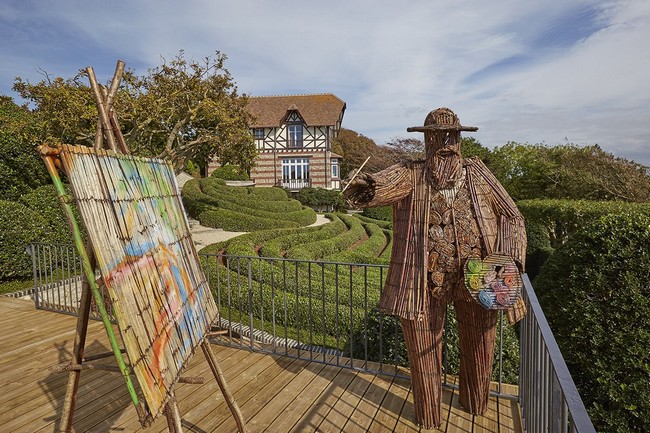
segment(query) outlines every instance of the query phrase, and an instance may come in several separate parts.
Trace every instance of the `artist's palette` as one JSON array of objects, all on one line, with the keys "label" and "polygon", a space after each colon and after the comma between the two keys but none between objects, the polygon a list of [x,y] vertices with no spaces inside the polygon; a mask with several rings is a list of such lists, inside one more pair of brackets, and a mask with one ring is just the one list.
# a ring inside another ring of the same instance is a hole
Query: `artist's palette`
[{"label": "artist's palette", "polygon": [[508,309],[514,305],[521,296],[523,282],[518,268],[511,257],[503,254],[496,253],[490,255],[483,259],[477,258],[469,258],[464,266],[465,278],[465,285],[472,297],[486,309]]}]

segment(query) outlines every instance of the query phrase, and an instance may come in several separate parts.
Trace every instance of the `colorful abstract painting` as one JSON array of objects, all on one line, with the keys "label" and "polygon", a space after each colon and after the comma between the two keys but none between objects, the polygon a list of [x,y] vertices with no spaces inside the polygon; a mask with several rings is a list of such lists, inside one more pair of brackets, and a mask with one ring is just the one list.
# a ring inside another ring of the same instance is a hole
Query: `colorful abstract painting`
[{"label": "colorful abstract painting", "polygon": [[85,227],[92,242],[103,284],[107,287],[132,368],[141,388],[150,411],[154,417],[160,413],[182,371],[195,349],[203,340],[217,316],[217,310],[189,233],[189,229],[172,167],[162,160],[135,157],[81,146],[64,146],[60,157],[70,182]]}]

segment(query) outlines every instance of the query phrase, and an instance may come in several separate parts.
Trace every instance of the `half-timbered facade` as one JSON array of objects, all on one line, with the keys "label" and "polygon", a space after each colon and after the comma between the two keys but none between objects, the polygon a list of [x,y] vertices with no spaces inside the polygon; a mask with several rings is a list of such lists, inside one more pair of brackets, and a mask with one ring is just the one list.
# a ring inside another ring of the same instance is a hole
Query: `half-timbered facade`
[{"label": "half-timbered facade", "polygon": [[341,157],[332,152],[333,141],[338,135],[346,106],[345,102],[332,94],[303,95],[249,97],[247,108],[255,119],[250,129],[255,141],[258,154],[255,167],[251,173],[251,178],[257,186],[282,186],[295,191],[303,187],[320,187],[330,189],[338,189],[340,185],[339,161]]}]

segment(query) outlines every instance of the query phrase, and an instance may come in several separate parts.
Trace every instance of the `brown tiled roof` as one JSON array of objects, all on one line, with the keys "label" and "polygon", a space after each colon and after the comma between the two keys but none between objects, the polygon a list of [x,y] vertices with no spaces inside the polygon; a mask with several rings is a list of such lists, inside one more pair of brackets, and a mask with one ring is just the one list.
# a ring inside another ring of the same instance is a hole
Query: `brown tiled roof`
[{"label": "brown tiled roof", "polygon": [[308,126],[320,126],[335,125],[346,106],[346,103],[333,94],[311,94],[307,95],[266,96],[254,97],[249,97],[247,107],[248,110],[257,120],[250,126],[255,127],[277,127],[283,122],[288,110],[297,110],[300,114]]}]

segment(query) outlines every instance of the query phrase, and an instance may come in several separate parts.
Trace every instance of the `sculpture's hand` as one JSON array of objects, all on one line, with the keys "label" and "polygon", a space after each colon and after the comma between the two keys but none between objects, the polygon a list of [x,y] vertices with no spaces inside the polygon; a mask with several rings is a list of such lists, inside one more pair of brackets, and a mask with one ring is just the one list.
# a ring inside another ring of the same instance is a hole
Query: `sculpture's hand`
[{"label": "sculpture's hand", "polygon": [[358,170],[352,170],[343,181],[342,183],[344,187],[342,192],[344,197],[353,207],[357,207],[368,201],[372,196],[374,189],[374,182],[371,177],[371,176]]}]

